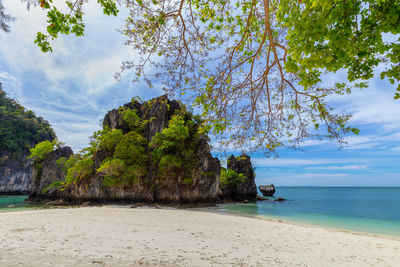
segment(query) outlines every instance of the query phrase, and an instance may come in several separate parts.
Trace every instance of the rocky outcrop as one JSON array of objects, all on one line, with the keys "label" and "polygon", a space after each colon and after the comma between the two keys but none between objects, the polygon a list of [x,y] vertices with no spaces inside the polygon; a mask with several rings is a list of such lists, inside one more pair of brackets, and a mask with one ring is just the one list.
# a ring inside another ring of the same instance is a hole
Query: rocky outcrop
[{"label": "rocky outcrop", "polygon": [[[217,190],[220,173],[220,163],[218,159],[212,157],[208,143],[205,139],[200,139],[197,143],[193,155],[194,160],[193,171],[191,177],[178,177],[178,183],[176,183],[176,179],[170,178],[164,181],[157,179],[155,183],[154,198],[155,202],[164,203],[214,203],[217,198]],[[184,183],[185,178],[189,178],[191,183]]]},{"label": "rocky outcrop", "polygon": [[29,194],[31,188],[33,167],[32,166],[32,160],[26,158],[30,155],[29,148],[42,141],[47,140],[54,140],[56,136],[49,123],[41,117],[36,116],[34,112],[26,109],[15,100],[7,96],[6,90],[5,92],[0,81],[0,194]]},{"label": "rocky outcrop", "polygon": [[17,156],[11,156],[7,153],[3,153],[0,157],[0,195],[5,194],[28,194],[31,190],[32,178],[31,180],[33,170],[32,165],[32,160],[27,159],[28,153],[24,153]]},{"label": "rocky outcrop", "polygon": [[132,129],[123,119],[119,109],[128,109],[137,110],[139,117],[147,121],[144,131],[144,135],[149,142],[150,142],[153,137],[156,133],[161,131],[168,126],[169,121],[176,110],[180,110],[182,108],[178,101],[174,100],[169,100],[167,96],[168,95],[164,95],[149,101],[142,104],[136,101],[134,101],[124,104],[121,108],[112,110],[108,112],[105,116],[103,120],[103,128],[118,129],[122,129],[124,133],[128,132]]},{"label": "rocky outcrop", "polygon": [[221,199],[226,201],[227,200],[241,201],[245,200],[252,201],[256,200],[257,196],[257,188],[255,182],[255,177],[254,172],[250,158],[251,157],[247,155],[243,155],[236,157],[232,155],[228,159],[227,169],[230,169],[234,171],[238,174],[242,174],[246,177],[243,182],[232,185],[220,185],[220,190],[219,194]]},{"label": "rocky outcrop", "polygon": [[63,148],[58,148],[54,151],[49,153],[46,157],[46,159],[41,162],[37,162],[34,169],[32,174],[33,180],[31,193],[29,198],[39,200],[47,198],[48,199],[55,199],[60,197],[60,191],[56,190],[56,188],[47,188],[53,183],[62,180],[65,176],[65,171],[57,161],[63,157],[67,159],[74,153],[70,147],[61,147]]},{"label": "rocky outcrop", "polygon": [[256,199],[259,201],[265,201],[278,202],[282,202],[287,200],[284,198],[279,197],[277,198],[266,198],[262,196],[258,195],[257,194]]},{"label": "rocky outcrop", "polygon": [[124,110],[134,110],[137,115],[143,123],[140,133],[149,143],[144,146],[144,154],[148,159],[145,167],[146,173],[139,181],[123,184],[109,185],[104,182],[107,178],[105,174],[97,171],[104,162],[114,157],[115,147],[111,150],[98,146],[92,158],[93,166],[92,174],[60,190],[55,190],[51,192],[42,192],[47,185],[55,181],[56,173],[61,174],[60,167],[53,164],[57,157],[54,153],[44,160],[41,175],[35,182],[35,192],[30,196],[31,200],[60,199],[73,203],[92,202],[128,202],[161,203],[179,205],[190,204],[188,205],[214,203],[217,198],[217,191],[220,172],[220,164],[218,159],[212,157],[206,136],[198,136],[188,143],[191,147],[190,161],[194,163],[190,166],[190,176],[185,172],[162,174],[152,154],[153,149],[149,144],[157,133],[161,133],[168,126],[173,114],[184,114],[185,119],[191,120],[192,115],[178,102],[174,100],[169,100],[165,95],[144,103],[133,101],[117,109],[113,109],[105,115],[103,122],[103,129],[120,129],[126,135],[136,131],[137,127],[127,121],[123,114]]},{"label": "rocky outcrop", "polygon": [[263,195],[264,196],[273,196],[276,191],[275,187],[272,183],[271,185],[261,185],[258,187],[260,191]]}]

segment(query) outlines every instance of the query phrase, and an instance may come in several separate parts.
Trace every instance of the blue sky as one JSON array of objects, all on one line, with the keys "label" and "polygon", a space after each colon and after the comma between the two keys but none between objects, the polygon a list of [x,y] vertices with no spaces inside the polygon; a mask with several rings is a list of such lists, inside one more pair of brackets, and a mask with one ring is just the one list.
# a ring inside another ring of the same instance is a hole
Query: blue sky
[{"label": "blue sky", "polygon": [[[124,44],[126,38],[115,30],[123,27],[124,10],[117,18],[104,16],[93,0],[86,8],[86,32],[84,37],[63,36],[53,43],[54,53],[43,54],[33,42],[37,31],[43,31],[45,27],[45,13],[39,8],[32,8],[27,12],[26,6],[18,0],[3,0],[4,5],[9,13],[18,19],[11,24],[11,33],[0,32],[0,81],[10,96],[16,99],[23,105],[51,123],[59,139],[77,151],[88,144],[88,137],[95,131],[99,129],[101,120],[107,111],[129,101],[132,96],[138,95],[147,99],[163,94],[160,88],[155,87],[150,89],[144,84],[130,83],[133,76],[127,73],[119,83],[114,80],[113,75],[119,70],[122,61],[135,59],[135,52]],[[351,124],[361,130],[360,136],[350,136],[345,140],[349,143],[339,150],[338,144],[325,140],[314,140],[303,143],[303,151],[281,148],[278,159],[265,158],[260,154],[253,154],[253,162],[256,167],[257,184],[272,183],[277,185],[352,186],[400,186],[400,101],[393,100],[394,86],[386,81],[375,79],[370,82],[370,88],[354,92],[349,96],[335,96],[330,99],[331,103],[340,110],[353,114]],[[324,80],[328,84],[343,80],[344,72],[333,75],[327,75]]]}]

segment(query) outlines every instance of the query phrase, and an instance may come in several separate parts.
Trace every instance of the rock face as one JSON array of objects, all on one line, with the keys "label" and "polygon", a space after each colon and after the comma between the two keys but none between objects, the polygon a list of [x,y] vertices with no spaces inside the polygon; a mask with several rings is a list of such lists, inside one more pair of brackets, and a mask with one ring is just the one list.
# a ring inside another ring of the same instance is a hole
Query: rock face
[{"label": "rock face", "polygon": [[30,154],[24,153],[20,155],[15,158],[11,158],[6,152],[0,158],[0,194],[28,194],[31,190],[32,178],[31,180],[33,170],[32,165],[32,161],[25,158]]},{"label": "rock face", "polygon": [[59,197],[59,191],[52,189],[47,190],[47,187],[54,182],[61,180],[65,177],[65,169],[64,171],[56,161],[62,157],[67,158],[73,154],[72,148],[68,147],[57,148],[55,151],[49,153],[44,161],[40,163],[40,167],[36,165],[34,169],[32,174],[33,180],[31,193],[29,197],[31,199],[41,200],[44,195],[46,195],[50,198],[54,199]]},{"label": "rock face", "polygon": [[[41,192],[47,185],[61,179],[57,179],[61,173],[60,167],[55,165],[56,158],[62,156],[54,152],[44,160],[41,177],[35,180],[35,189],[31,196],[31,200],[60,199],[74,203],[91,202],[131,202],[160,203],[181,205],[185,204],[214,203],[217,198],[217,191],[220,173],[220,163],[218,159],[212,157],[208,143],[205,138],[198,138],[191,144],[194,148],[190,156],[194,161],[190,179],[182,174],[172,173],[166,177],[161,175],[157,163],[153,158],[151,145],[146,146],[144,153],[148,158],[146,175],[138,182],[121,185],[107,185],[105,182],[106,176],[97,170],[104,162],[112,157],[115,152],[99,147],[93,156],[93,173],[76,183],[65,188],[61,191],[57,190],[47,193]],[[103,129],[120,129],[124,134],[128,134],[135,130],[123,117],[121,110],[135,110],[139,118],[146,122],[141,132],[146,140],[150,143],[155,135],[167,128],[172,116],[185,108],[175,100],[169,100],[166,95],[141,104],[135,100],[117,109],[113,109],[105,115],[103,122]],[[186,112],[186,117],[191,117],[190,113]]]},{"label": "rock face", "polygon": [[257,188],[255,182],[255,177],[254,172],[250,158],[250,156],[246,155],[242,155],[238,157],[234,157],[233,155],[228,158],[228,162],[227,169],[233,170],[237,173],[243,174],[246,178],[244,182],[236,184],[235,186],[220,186],[220,198],[223,200],[228,200],[241,201],[245,200],[252,201],[256,200],[257,196]]},{"label": "rock face", "polygon": [[[150,142],[153,137],[156,133],[161,131],[168,126],[168,123],[175,111],[181,109],[181,105],[175,100],[170,101],[167,96],[168,95],[163,95],[148,102],[144,104],[140,104],[139,102],[131,102],[124,104],[122,108],[134,109],[138,111],[138,114],[143,120],[147,120],[148,122],[144,130],[144,135],[146,139]],[[107,127],[111,129],[121,129],[125,132],[129,132],[131,128],[123,119],[121,114],[117,109],[113,109],[106,114],[103,120],[103,128]]]},{"label": "rock face", "polygon": [[275,187],[272,183],[271,185],[261,185],[258,187],[260,191],[263,195],[264,196],[273,196],[276,191]]}]

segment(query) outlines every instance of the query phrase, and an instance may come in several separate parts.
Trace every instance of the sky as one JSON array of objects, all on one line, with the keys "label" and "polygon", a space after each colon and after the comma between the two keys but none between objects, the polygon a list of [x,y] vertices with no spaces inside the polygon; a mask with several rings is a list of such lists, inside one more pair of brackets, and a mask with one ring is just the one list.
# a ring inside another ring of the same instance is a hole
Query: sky
[{"label": "sky", "polygon": [[[131,60],[135,58],[135,52],[125,44],[126,38],[116,30],[122,28],[127,12],[122,9],[118,17],[104,16],[95,1],[90,1],[85,10],[85,18],[86,28],[84,37],[63,36],[53,42],[53,52],[44,54],[33,42],[37,31],[45,31],[46,13],[39,8],[32,8],[28,11],[25,4],[17,0],[2,0],[7,12],[18,19],[10,24],[11,33],[0,32],[0,81],[8,95],[16,99],[24,106],[50,122],[60,141],[64,142],[77,152],[88,144],[89,136],[100,128],[101,120],[108,111],[130,101],[134,95],[147,99],[163,94],[162,88],[148,88],[144,83],[132,83],[133,74],[127,72],[120,81],[115,81],[114,74],[119,71],[122,60]],[[358,136],[347,136],[347,145],[340,147],[337,143],[327,140],[311,140],[304,143],[301,151],[285,148],[280,149],[278,158],[267,158],[261,153],[252,154],[253,164],[256,168],[256,184],[274,184],[280,186],[400,186],[400,101],[392,99],[396,88],[387,81],[376,78],[370,81],[370,87],[361,91],[354,91],[350,96],[336,96],[329,99],[330,103],[338,110],[352,114],[351,125],[361,130]],[[324,78],[324,83],[331,84],[344,79],[345,73],[328,74]]]}]

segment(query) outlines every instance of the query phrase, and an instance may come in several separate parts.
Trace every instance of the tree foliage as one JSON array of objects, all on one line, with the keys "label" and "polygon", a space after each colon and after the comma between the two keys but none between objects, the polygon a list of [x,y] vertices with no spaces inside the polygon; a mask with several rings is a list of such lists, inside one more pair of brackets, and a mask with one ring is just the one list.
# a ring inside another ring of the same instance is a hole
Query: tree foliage
[{"label": "tree foliage", "polygon": [[97,170],[97,172],[103,174],[105,178],[104,183],[107,185],[121,185],[132,183],[139,183],[140,181],[147,173],[148,154],[146,150],[148,141],[137,131],[133,130],[128,133],[124,134],[122,138],[114,138],[116,145],[107,151],[113,152],[112,156],[103,161],[101,165]]},{"label": "tree foliage", "polygon": [[[47,28],[47,34],[40,33],[39,31],[36,37],[35,42],[41,49],[44,52],[52,51],[52,48],[50,44],[49,39],[53,40],[57,38],[59,34],[73,34],[76,36],[83,36],[84,32],[83,13],[82,7],[86,0],[69,0],[65,1],[67,7],[69,11],[67,13],[63,13],[54,5],[53,0],[38,0],[40,7],[47,10],[48,25]],[[114,0],[99,0],[97,1],[103,8],[104,14],[117,16],[118,10]]]},{"label": "tree foliage", "polygon": [[49,153],[53,151],[55,148],[55,147],[59,145],[59,142],[56,140],[51,141],[45,140],[35,145],[35,147],[31,148],[30,151],[31,155],[27,157],[30,158],[31,158],[37,161],[43,161]]},{"label": "tree foliage", "polygon": [[168,127],[154,136],[150,145],[153,150],[152,152],[153,158],[158,164],[158,167],[161,177],[178,178],[180,177],[186,179],[191,178],[194,164],[193,157],[196,142],[203,136],[199,131],[199,124],[196,120],[196,116],[193,121],[191,116],[185,116],[185,114],[179,113],[173,116],[169,122]]},{"label": "tree foliage", "polygon": [[24,153],[36,144],[44,140],[54,140],[56,136],[49,123],[41,117],[37,117],[32,111],[27,110],[16,101],[8,97],[5,91],[2,90],[2,86],[0,82],[0,152],[4,152],[12,154],[17,154]]},{"label": "tree foliage", "polygon": [[[333,94],[344,94],[350,92],[352,87],[367,87],[366,81],[374,76],[374,70],[380,71],[381,78],[387,78],[392,84],[400,81],[400,0],[356,0],[352,1],[336,0],[265,0],[261,1],[249,0],[121,0],[130,10],[123,33],[128,37],[127,43],[139,52],[140,57],[131,62],[123,62],[122,71],[133,69],[136,73],[137,78],[141,77],[151,84],[152,79],[162,77],[166,90],[172,93],[186,94],[186,100],[193,102],[202,109],[205,122],[226,144],[230,143],[237,147],[262,148],[271,151],[282,145],[297,146],[304,138],[327,137],[342,141],[343,135],[353,132],[357,134],[358,130],[347,125],[349,115],[336,113],[326,102],[326,98]],[[83,35],[82,8],[84,1],[67,1],[70,10],[69,14],[62,14],[52,5],[52,1],[40,0],[42,7],[48,10],[49,25],[47,34],[39,33],[36,41],[43,51],[51,49],[47,38],[55,38],[61,33]],[[331,87],[322,86],[321,80],[324,73],[335,72],[342,69],[347,71],[348,83],[341,83]],[[117,15],[117,7],[112,0],[99,1],[106,14]],[[400,87],[396,88],[395,98],[400,98]],[[153,72],[147,73],[148,66],[153,66]]]},{"label": "tree foliage", "polygon": [[67,185],[75,183],[89,176],[94,173],[94,162],[92,158],[91,157],[87,157],[87,155],[77,154],[78,155],[73,155],[67,160],[65,164],[67,171],[65,179],[65,184]]},{"label": "tree foliage", "polygon": [[[10,26],[7,24],[16,20],[16,18],[11,16],[11,15],[6,14],[6,12],[4,7],[2,4],[2,0],[0,0],[0,30],[4,31],[5,32],[9,32],[10,30]],[[27,9],[29,10],[32,5],[35,6],[37,6],[38,2],[38,0],[21,0],[21,2],[25,2],[27,5]]]},{"label": "tree foliage", "polygon": [[2,0],[0,0],[0,29],[5,32],[9,32],[10,31],[10,27],[7,23],[16,20],[13,17],[5,13],[5,9],[3,5],[2,4]]},{"label": "tree foliage", "polygon": [[246,178],[243,173],[238,173],[235,171],[231,169],[227,169],[222,167],[221,169],[220,184],[221,185],[223,186],[234,187],[237,185],[242,183],[245,182]]}]

